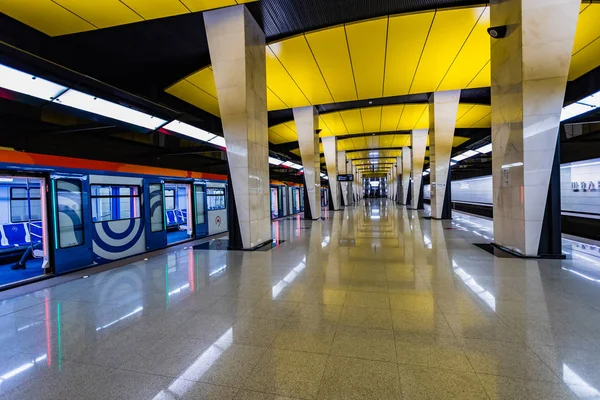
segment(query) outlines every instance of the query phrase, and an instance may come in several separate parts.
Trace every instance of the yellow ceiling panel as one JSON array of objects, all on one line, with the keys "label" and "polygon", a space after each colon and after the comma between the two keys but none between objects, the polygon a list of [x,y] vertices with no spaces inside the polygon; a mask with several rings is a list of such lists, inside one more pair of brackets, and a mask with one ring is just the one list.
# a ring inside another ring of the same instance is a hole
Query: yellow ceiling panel
[{"label": "yellow ceiling panel", "polygon": [[394,135],[394,139],[391,146],[389,147],[398,147],[409,146],[411,145],[410,140],[410,135],[408,134],[396,134],[398,135]]},{"label": "yellow ceiling panel", "polygon": [[235,0],[180,0],[193,12],[203,11],[211,9],[224,7],[233,5],[237,4]]},{"label": "yellow ceiling panel", "polygon": [[214,115],[219,116],[219,107],[217,99],[184,79],[166,89],[166,92],[189,103]]},{"label": "yellow ceiling panel", "polygon": [[335,102],[341,102],[345,101],[356,100],[357,96],[346,38],[344,27],[340,26],[335,28],[327,29],[306,34],[305,36],[315,57],[321,72],[333,97]]},{"label": "yellow ceiling panel", "polygon": [[573,49],[573,54],[575,54],[591,42],[598,38],[599,34],[598,21],[600,21],[600,6],[593,6],[588,3],[581,4],[581,7],[575,37]]},{"label": "yellow ceiling panel", "polygon": [[381,132],[395,131],[398,125],[399,120],[405,105],[393,105],[391,106],[386,106],[382,107],[381,128]]},{"label": "yellow ceiling panel", "polygon": [[268,133],[269,142],[275,144],[280,144],[288,142],[286,140],[271,129],[270,130],[269,128]]},{"label": "yellow ceiling panel", "polygon": [[472,124],[470,128],[490,128],[491,126],[491,112],[490,112],[484,116],[478,121]]},{"label": "yellow ceiling panel", "polygon": [[[337,149],[340,150],[352,150],[352,144],[350,141],[349,143],[345,140],[341,140],[337,142]],[[348,148],[348,146],[349,144],[350,148]]]},{"label": "yellow ceiling panel", "polygon": [[392,144],[394,140],[395,135],[382,135],[380,136],[379,137],[379,146],[383,148],[390,147],[392,147]]},{"label": "yellow ceiling panel", "polygon": [[[485,123],[485,117],[490,116],[490,122],[491,120],[491,106],[481,105],[476,105],[462,104],[459,106],[463,109],[468,108],[467,110],[461,113],[461,109],[459,109],[456,126],[458,128],[469,128],[474,127],[475,124],[480,123],[480,125]],[[488,128],[491,125],[487,125]]]},{"label": "yellow ceiling panel", "polygon": [[358,23],[348,24],[345,27],[357,91],[360,98],[374,98],[383,96],[383,82],[385,67],[386,39],[387,33],[388,17]]},{"label": "yellow ceiling panel", "polygon": [[420,63],[409,93],[419,93],[435,91],[471,32],[483,10],[482,8],[462,8],[450,10],[437,11]]},{"label": "yellow ceiling panel", "polygon": [[[455,90],[465,88],[478,74],[490,59],[490,38],[486,31],[490,25],[490,12],[489,7],[481,7],[481,15],[469,37],[460,51],[437,90],[439,91],[450,90]],[[478,9],[474,7],[473,12]],[[484,86],[489,86],[489,83]]]},{"label": "yellow ceiling panel", "polygon": [[361,114],[359,109],[354,109],[350,110],[346,110],[339,113],[343,120],[348,134],[365,133],[364,128],[362,122]]},{"label": "yellow ceiling panel", "polygon": [[269,47],[271,51],[279,60],[311,104],[323,104],[332,103],[333,99],[330,94],[312,54],[305,37],[302,35],[279,42]]},{"label": "yellow ceiling panel", "polygon": [[276,95],[267,87],[267,106],[268,110],[272,110],[283,109],[287,108],[286,104]]},{"label": "yellow ceiling panel", "polygon": [[366,137],[361,137],[357,138],[353,138],[351,139],[354,145],[355,149],[362,149],[367,147],[367,142],[365,138]]},{"label": "yellow ceiling panel", "polygon": [[416,123],[415,125],[415,129],[425,129],[429,128],[430,121],[429,120],[429,106],[426,106],[423,111]]},{"label": "yellow ceiling panel", "polygon": [[45,33],[51,36],[56,36],[92,30],[96,29],[93,25],[76,15],[50,0],[4,0],[0,2],[0,12],[5,14],[21,22]]},{"label": "yellow ceiling panel", "polygon": [[453,139],[453,147],[457,147],[466,142],[470,139],[468,138],[457,136],[456,135]]},{"label": "yellow ceiling panel", "polygon": [[427,12],[414,14],[390,17],[389,22],[386,58],[386,68],[384,90],[384,96],[391,96],[403,93],[408,93],[411,84],[428,35],[431,24],[433,20],[434,12]]},{"label": "yellow ceiling panel", "polygon": [[134,12],[134,11],[118,0],[53,0],[53,1],[99,28],[103,28],[120,25],[143,21],[142,17]]},{"label": "yellow ceiling panel", "polygon": [[339,112],[334,112],[320,115],[320,121],[319,128],[323,129],[323,133],[322,131],[320,135],[324,135],[326,127],[333,135],[343,135],[348,133],[347,129],[341,116]]},{"label": "yellow ceiling panel", "polygon": [[120,0],[125,4],[145,19],[153,19],[189,13],[189,10],[178,0]]},{"label": "yellow ceiling panel", "polygon": [[571,66],[569,74],[569,80],[577,79],[586,73],[594,69],[600,65],[600,57],[598,56],[600,53],[600,37],[593,42],[582,49],[572,57]]},{"label": "yellow ceiling panel", "polygon": [[276,134],[284,140],[284,142],[289,142],[297,140],[297,134],[295,128],[295,123],[292,121],[280,124],[270,127],[269,130]]},{"label": "yellow ceiling panel", "polygon": [[186,80],[217,99],[217,93],[215,84],[214,75],[213,71],[211,67],[207,67],[187,77]]},{"label": "yellow ceiling panel", "polygon": [[280,62],[276,55],[271,49],[271,47],[267,47],[266,52],[266,68],[268,72],[266,81],[267,83],[267,87],[289,108],[304,106],[308,104],[308,100],[306,98]]},{"label": "yellow ceiling panel", "polygon": [[372,107],[364,108],[360,109],[362,119],[363,123],[364,133],[376,132],[380,132],[381,124],[381,106]]},{"label": "yellow ceiling panel", "polygon": [[582,4],[582,11],[580,14],[574,42],[573,54],[569,76],[569,80],[573,80],[592,70],[600,65],[600,31],[600,4]]},{"label": "yellow ceiling panel", "polygon": [[489,87],[491,82],[491,63],[488,61],[485,66],[484,66],[467,86],[467,88]]},{"label": "yellow ceiling panel", "polygon": [[419,119],[425,110],[429,106],[426,104],[407,104],[404,108],[401,118],[398,124],[397,130],[412,130],[416,125]]}]

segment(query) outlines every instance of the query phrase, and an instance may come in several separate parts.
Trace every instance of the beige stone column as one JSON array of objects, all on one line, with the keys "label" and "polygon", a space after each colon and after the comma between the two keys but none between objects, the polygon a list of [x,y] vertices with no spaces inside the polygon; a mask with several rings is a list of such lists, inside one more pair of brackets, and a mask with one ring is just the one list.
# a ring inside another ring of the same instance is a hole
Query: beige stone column
[{"label": "beige stone column", "polygon": [[234,195],[229,197],[230,215],[234,218],[229,223],[230,247],[237,248],[250,249],[271,240],[270,199],[269,181],[266,79],[265,34],[244,5],[236,6],[209,11],[203,14],[217,93],[226,146],[230,179],[230,192]]},{"label": "beige stone column", "polygon": [[560,213],[558,136],[561,111],[563,104],[581,0],[492,0],[490,12],[492,26],[508,26],[506,37],[492,40],[491,56],[492,158],[494,213],[494,240],[496,244],[521,254],[531,256],[550,254],[560,255]]},{"label": "beige stone column", "polygon": [[294,108],[293,111],[302,163],[303,169],[303,177],[308,204],[305,204],[304,218],[315,220],[321,218],[321,200],[319,138],[317,132],[319,128],[318,123],[319,120],[317,111],[315,107],[308,107]]},{"label": "beige stone column", "polygon": [[338,169],[337,162],[337,138],[333,136],[321,138],[326,164],[330,191],[332,199],[332,205],[334,210],[338,210],[341,209],[339,187],[337,180]]},{"label": "beige stone column", "polygon": [[427,129],[411,130],[411,166],[412,190],[411,209],[418,209],[418,200],[420,196],[423,169],[428,133]]},{"label": "beige stone column", "polygon": [[431,95],[429,103],[429,136],[430,162],[431,170],[430,174],[431,182],[431,217],[435,219],[450,218],[450,210],[445,202],[446,188],[450,170],[450,159],[451,155],[457,116],[458,105],[460,100],[460,90],[457,91],[435,92]]},{"label": "beige stone column", "polygon": [[[337,151],[337,158],[338,174],[347,174],[347,168],[346,151]],[[349,198],[348,194],[349,184],[348,182],[339,182],[342,204],[345,206],[349,205]]]},{"label": "beige stone column", "polygon": [[412,153],[410,147],[406,146],[402,148],[402,153],[401,157],[402,161],[402,181],[401,185],[402,193],[400,204],[406,205],[410,202],[408,196],[411,174]]}]

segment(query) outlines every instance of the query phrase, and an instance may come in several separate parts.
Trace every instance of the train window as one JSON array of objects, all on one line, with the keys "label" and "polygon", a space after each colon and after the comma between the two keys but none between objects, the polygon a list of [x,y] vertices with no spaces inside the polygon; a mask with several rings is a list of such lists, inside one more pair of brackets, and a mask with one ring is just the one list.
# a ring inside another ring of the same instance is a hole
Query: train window
[{"label": "train window", "polygon": [[82,192],[81,187],[81,181],[77,180],[65,180],[61,179],[56,181],[58,214],[58,226],[59,234],[58,240],[61,248],[65,248],[77,246],[84,243],[83,236]]},{"label": "train window", "polygon": [[29,221],[37,221],[41,220],[41,211],[40,188],[12,187],[10,191],[10,210],[11,222],[14,223]]},{"label": "train window", "polygon": [[100,222],[118,220],[140,218],[140,191],[138,186],[100,185],[91,185],[92,214],[92,220],[95,222]]},{"label": "train window", "polygon": [[204,186],[200,185],[195,185],[195,203],[196,224],[201,224],[205,223],[204,197]]},{"label": "train window", "polygon": [[162,195],[162,184],[148,184],[149,192],[150,216],[151,232],[158,232],[164,230],[164,215]]},{"label": "train window", "polygon": [[166,209],[168,210],[172,210],[176,208],[175,205],[175,190],[173,189],[165,189],[165,201]]},{"label": "train window", "polygon": [[206,188],[207,196],[207,206],[208,210],[220,210],[226,208],[225,193],[225,188]]}]

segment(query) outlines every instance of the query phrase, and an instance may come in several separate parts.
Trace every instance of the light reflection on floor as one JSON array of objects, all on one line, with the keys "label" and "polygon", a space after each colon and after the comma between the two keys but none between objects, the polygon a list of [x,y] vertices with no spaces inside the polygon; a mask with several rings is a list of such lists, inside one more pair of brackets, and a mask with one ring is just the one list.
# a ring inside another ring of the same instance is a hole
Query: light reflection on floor
[{"label": "light reflection on floor", "polygon": [[529,260],[496,258],[472,244],[492,240],[492,221],[456,212],[452,221],[435,221],[382,199],[332,212],[322,221],[304,221],[297,216],[273,222],[273,234],[284,243],[268,252],[235,252],[186,248],[22,296],[0,302],[0,398],[96,398],[169,399],[207,397],[227,399],[287,397],[292,398],[389,398],[600,399],[600,326],[599,265],[594,245],[564,240],[567,260]]}]

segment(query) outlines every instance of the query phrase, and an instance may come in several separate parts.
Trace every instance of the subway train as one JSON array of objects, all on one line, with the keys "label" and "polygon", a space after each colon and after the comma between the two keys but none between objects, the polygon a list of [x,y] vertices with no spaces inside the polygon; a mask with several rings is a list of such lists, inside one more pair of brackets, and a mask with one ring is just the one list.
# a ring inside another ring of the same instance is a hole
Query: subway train
[{"label": "subway train", "polygon": [[298,184],[293,184],[277,181],[271,181],[270,191],[271,190],[270,202],[271,206],[271,218],[275,219],[299,213],[304,211],[304,188]]},{"label": "subway train", "polygon": [[[227,176],[221,175],[151,167],[0,150],[0,289],[49,275],[57,275],[163,248],[176,243],[226,232],[228,225]],[[303,187],[283,182],[272,182],[277,193],[276,218],[301,212],[303,208]]]}]

